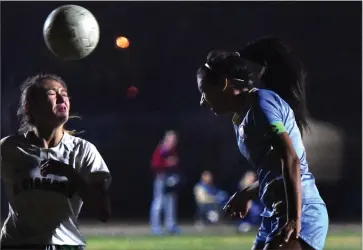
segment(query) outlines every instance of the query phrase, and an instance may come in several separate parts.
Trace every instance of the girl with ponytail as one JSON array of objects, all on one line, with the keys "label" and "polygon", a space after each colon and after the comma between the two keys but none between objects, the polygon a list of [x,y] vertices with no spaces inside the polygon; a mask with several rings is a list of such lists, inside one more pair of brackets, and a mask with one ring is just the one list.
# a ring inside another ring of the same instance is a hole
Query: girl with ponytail
[{"label": "girl with ponytail", "polygon": [[216,115],[234,113],[233,122],[236,134],[238,147],[242,155],[255,167],[258,174],[258,181],[245,189],[234,194],[225,207],[225,211],[232,216],[244,217],[248,211],[247,203],[258,195],[264,206],[263,219],[252,249],[313,249],[320,250],[324,248],[328,227],[328,216],[326,206],[319,193],[315,184],[315,179],[309,170],[304,146],[302,140],[303,131],[308,129],[306,114],[305,79],[306,73],[302,62],[280,38],[268,37],[250,43],[239,52],[213,51],[208,54],[207,61],[199,69],[197,73],[198,88],[202,95],[200,104],[211,109]]}]

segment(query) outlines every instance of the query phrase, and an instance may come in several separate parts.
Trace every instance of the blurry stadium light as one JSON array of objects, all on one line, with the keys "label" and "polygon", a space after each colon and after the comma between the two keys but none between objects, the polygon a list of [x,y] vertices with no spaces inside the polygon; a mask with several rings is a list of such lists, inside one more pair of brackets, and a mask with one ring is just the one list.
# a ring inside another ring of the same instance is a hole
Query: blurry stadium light
[{"label": "blurry stadium light", "polygon": [[117,38],[116,41],[116,46],[119,48],[124,49],[129,47],[130,43],[128,39],[125,37],[121,36]]}]

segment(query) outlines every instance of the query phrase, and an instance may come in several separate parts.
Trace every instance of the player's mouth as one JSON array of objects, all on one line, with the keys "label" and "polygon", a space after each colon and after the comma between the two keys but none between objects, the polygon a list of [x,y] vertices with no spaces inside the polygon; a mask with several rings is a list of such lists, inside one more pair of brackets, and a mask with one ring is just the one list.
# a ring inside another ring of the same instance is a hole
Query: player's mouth
[{"label": "player's mouth", "polygon": [[67,112],[67,108],[66,105],[57,105],[56,108],[56,112],[61,112],[62,113]]}]

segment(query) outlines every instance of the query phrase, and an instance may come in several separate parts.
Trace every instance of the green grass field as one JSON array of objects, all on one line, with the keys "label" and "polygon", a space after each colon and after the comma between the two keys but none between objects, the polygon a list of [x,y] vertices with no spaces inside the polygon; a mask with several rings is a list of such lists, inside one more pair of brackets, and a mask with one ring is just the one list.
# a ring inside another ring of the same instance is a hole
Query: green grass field
[{"label": "green grass field", "polygon": [[[148,236],[134,236],[124,237],[120,236],[98,237],[89,237],[87,240],[87,250],[170,250],[249,250],[254,239],[255,234],[251,234],[224,236],[204,236],[199,235],[177,236],[156,237]],[[361,232],[334,232],[328,236],[325,249],[323,250],[355,250],[362,249],[362,236]]]}]

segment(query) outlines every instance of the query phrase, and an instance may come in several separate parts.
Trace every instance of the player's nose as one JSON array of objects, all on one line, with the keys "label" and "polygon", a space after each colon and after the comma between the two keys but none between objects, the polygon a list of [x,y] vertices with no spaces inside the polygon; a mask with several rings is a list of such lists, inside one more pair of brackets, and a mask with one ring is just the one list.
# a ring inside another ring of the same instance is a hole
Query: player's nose
[{"label": "player's nose", "polygon": [[62,95],[59,93],[57,93],[56,103],[59,104],[66,102],[65,101],[63,95]]}]

